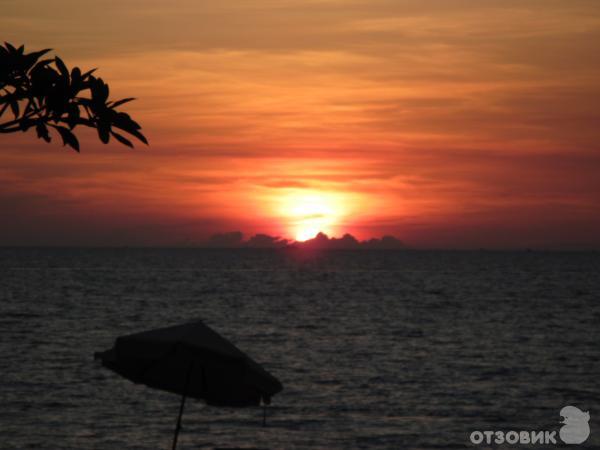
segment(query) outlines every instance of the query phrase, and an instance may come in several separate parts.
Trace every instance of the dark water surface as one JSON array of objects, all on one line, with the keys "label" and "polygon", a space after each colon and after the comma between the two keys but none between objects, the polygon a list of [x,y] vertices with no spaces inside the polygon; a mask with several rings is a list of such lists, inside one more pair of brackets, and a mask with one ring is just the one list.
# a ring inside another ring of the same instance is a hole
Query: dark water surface
[{"label": "dark water surface", "polygon": [[218,409],[194,400],[187,402],[179,448],[183,449],[235,446],[280,449],[336,449],[469,448],[471,430],[559,430],[559,409],[571,404],[591,413],[591,436],[582,449],[600,444],[600,254],[594,253],[393,252],[326,252],[318,254],[276,251],[126,249],[112,250],[0,249],[0,449],[152,449],[169,447],[180,400],[177,396],[133,384],[94,363],[92,353],[112,346],[115,336],[200,318],[228,338],[281,379],[285,387],[269,410],[269,427],[262,429],[260,409]]}]

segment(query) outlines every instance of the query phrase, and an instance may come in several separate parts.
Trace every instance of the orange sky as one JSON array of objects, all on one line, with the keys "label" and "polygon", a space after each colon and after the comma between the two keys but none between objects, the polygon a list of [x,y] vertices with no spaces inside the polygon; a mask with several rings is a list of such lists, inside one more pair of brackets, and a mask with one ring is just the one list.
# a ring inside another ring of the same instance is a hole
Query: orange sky
[{"label": "orange sky", "polygon": [[139,99],[124,108],[141,124],[152,145],[131,150],[116,144],[102,145],[91,132],[83,132],[81,155],[65,149],[57,142],[47,145],[31,134],[3,135],[0,142],[0,244],[88,245],[164,245],[197,242],[218,231],[243,230],[247,235],[258,232],[293,238],[318,226],[334,236],[349,232],[362,239],[391,233],[415,247],[517,247],[600,248],[600,37],[600,3],[596,0],[484,0],[238,0],[202,1],[112,0],[99,2],[10,0],[3,2],[0,28],[4,39],[32,50],[50,47],[70,65],[99,69],[98,75],[110,83],[113,98],[134,96]]}]

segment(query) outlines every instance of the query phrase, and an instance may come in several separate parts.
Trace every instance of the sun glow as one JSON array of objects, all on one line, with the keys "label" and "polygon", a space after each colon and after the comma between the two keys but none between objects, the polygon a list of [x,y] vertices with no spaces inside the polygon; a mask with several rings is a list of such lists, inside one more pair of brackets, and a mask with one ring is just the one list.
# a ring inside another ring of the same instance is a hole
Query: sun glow
[{"label": "sun glow", "polygon": [[298,241],[305,241],[314,237],[321,231],[331,236],[335,233],[342,219],[347,213],[343,197],[339,194],[317,192],[313,193],[301,193],[295,192],[289,194],[282,199],[281,214],[287,219],[289,232]]}]

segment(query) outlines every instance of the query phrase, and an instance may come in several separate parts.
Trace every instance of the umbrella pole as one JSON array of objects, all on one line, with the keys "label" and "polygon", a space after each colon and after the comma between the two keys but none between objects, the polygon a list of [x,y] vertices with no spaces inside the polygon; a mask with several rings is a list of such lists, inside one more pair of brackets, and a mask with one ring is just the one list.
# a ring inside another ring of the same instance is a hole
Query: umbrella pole
[{"label": "umbrella pole", "polygon": [[180,406],[178,418],[174,434],[173,442],[172,446],[172,450],[176,450],[177,443],[178,439],[178,435],[181,428],[181,421],[184,408],[190,377],[192,370],[192,364],[190,364],[186,377],[186,380],[184,390],[181,401]]}]

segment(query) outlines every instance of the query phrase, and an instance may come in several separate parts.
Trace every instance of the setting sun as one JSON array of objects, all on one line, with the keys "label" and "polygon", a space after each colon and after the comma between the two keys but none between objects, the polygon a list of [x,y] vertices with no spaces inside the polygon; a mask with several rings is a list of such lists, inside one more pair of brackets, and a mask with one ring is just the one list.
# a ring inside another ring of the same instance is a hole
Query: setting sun
[{"label": "setting sun", "polygon": [[298,241],[305,241],[314,237],[320,232],[332,235],[339,225],[341,220],[347,213],[347,208],[346,208],[341,194],[317,192],[305,193],[294,192],[286,196],[281,202],[281,214],[287,219],[289,232]]}]

